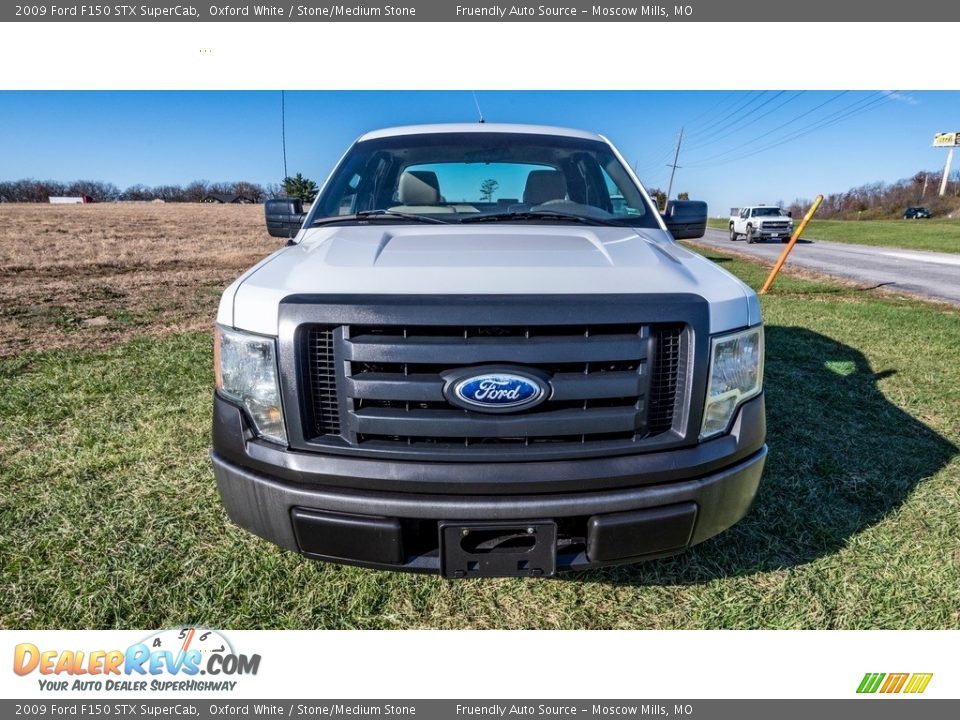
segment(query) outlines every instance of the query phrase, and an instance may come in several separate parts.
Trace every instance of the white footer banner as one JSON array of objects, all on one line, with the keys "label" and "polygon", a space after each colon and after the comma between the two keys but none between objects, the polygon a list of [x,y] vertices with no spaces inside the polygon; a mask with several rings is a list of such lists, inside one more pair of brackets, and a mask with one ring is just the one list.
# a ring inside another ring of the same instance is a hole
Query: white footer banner
[{"label": "white footer banner", "polygon": [[0,698],[122,702],[130,698],[159,700],[196,697],[230,700],[265,698],[469,699],[484,698],[595,698],[830,699],[960,699],[960,635],[953,631],[246,631],[183,627],[154,631],[0,630]]}]

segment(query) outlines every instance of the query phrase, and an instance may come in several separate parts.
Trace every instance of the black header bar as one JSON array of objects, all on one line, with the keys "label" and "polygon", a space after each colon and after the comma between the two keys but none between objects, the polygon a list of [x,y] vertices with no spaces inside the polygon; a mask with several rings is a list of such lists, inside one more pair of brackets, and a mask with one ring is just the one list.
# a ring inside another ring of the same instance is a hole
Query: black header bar
[{"label": "black header bar", "polygon": [[[808,0],[802,3],[776,2],[769,0],[683,0],[679,3],[645,4],[623,0],[553,0],[523,3],[446,0],[371,0],[338,2],[313,0],[262,3],[227,0],[220,2],[181,2],[177,0],[153,0],[147,3],[117,4],[84,3],[72,1],[27,0],[0,6],[0,21],[9,22],[326,22],[712,22],[945,22],[960,21],[960,3],[948,3],[941,0],[913,0],[909,3],[892,0]],[[748,38],[738,37],[733,46],[745,51],[752,47]],[[761,54],[767,38],[755,46]]]}]

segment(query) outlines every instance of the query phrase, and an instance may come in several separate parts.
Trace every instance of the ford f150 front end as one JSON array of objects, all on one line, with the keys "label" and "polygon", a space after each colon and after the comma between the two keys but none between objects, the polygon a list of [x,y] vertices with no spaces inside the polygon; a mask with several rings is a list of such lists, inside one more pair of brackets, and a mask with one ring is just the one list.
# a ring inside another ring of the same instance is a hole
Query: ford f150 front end
[{"label": "ford f150 front end", "polygon": [[552,128],[481,125],[403,128],[363,135],[343,158],[305,218],[295,203],[268,205],[268,225],[279,235],[289,226],[296,238],[229,286],[221,301],[216,336],[217,388],[214,403],[213,464],[223,502],[233,521],[281,546],[316,559],[383,568],[444,573],[447,577],[551,575],[559,570],[622,563],[675,554],[724,530],[745,515],[756,492],[766,455],[763,395],[763,334],[757,298],[742,282],[674,241],[702,234],[706,213],[699,203],[674,203],[662,217],[615,149],[598,135]]}]

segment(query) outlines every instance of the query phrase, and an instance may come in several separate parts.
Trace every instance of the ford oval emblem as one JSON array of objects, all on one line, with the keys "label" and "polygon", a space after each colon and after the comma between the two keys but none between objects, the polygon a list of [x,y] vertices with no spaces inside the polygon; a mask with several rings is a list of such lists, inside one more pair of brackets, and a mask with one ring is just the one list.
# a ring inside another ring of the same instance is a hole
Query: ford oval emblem
[{"label": "ford oval emblem", "polygon": [[452,403],[468,409],[489,412],[507,412],[528,408],[540,403],[548,397],[548,386],[546,380],[539,378],[532,374],[503,370],[480,372],[482,368],[475,368],[472,372],[456,373],[455,377],[449,378],[445,394]]}]

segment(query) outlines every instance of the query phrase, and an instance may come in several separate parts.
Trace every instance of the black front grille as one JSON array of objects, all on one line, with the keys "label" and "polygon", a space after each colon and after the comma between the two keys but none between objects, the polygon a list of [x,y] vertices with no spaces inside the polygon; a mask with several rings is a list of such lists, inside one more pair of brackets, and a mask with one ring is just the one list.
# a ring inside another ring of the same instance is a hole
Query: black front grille
[{"label": "black front grille", "polygon": [[307,334],[309,365],[308,381],[310,384],[311,404],[314,434],[321,436],[326,435],[337,435],[341,433],[334,347],[334,326],[313,326]]},{"label": "black front grille", "polygon": [[[310,326],[306,336],[312,416],[307,418],[306,437],[322,443],[325,437],[356,449],[420,449],[431,452],[484,453],[510,452],[527,447],[592,447],[635,445],[672,429],[682,388],[684,324],[618,324],[612,325],[510,326]],[[450,370],[501,364],[536,371],[549,378],[552,394],[548,400],[532,408],[514,413],[494,415],[462,409],[446,402],[443,375]],[[337,379],[338,362],[344,371]]]},{"label": "black front grille", "polygon": [[650,390],[650,405],[647,419],[649,432],[655,434],[669,430],[673,424],[676,410],[679,381],[686,376],[680,367],[682,351],[681,342],[683,326],[679,325],[657,326],[653,334],[655,347]]}]

